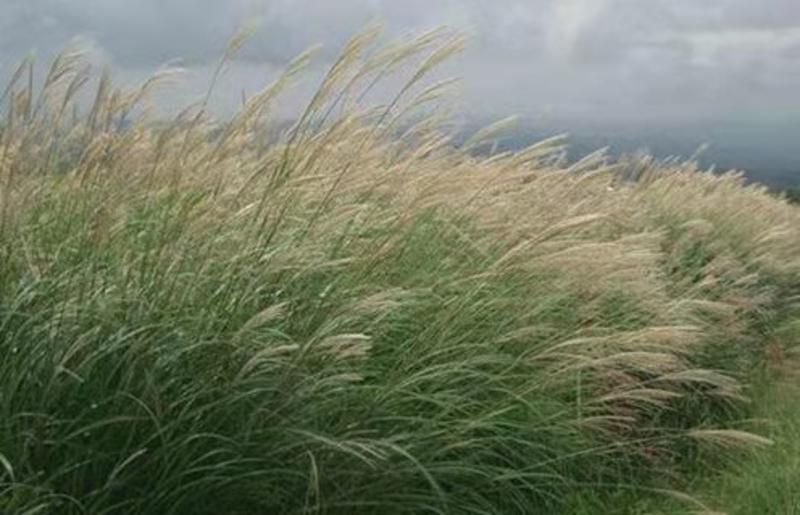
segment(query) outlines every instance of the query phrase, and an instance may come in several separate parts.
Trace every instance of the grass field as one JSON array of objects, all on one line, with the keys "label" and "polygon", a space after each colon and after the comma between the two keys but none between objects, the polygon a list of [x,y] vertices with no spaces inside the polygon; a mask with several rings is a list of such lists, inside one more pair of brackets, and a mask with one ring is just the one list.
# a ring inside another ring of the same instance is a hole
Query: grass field
[{"label": "grass field", "polygon": [[[781,474],[770,461],[797,452],[792,410],[784,410],[777,427],[751,421],[782,412],[747,400],[798,342],[794,319],[800,284],[800,209],[757,185],[745,185],[741,175],[705,173],[689,162],[629,158],[614,163],[599,153],[570,164],[560,137],[508,154],[476,153],[505,123],[484,129],[457,149],[436,101],[449,83],[426,83],[427,74],[461,46],[461,39],[439,30],[380,46],[373,28],[353,37],[291,129],[271,130],[270,108],[293,83],[309,58],[301,55],[274,84],[247,98],[240,112],[222,124],[208,117],[206,102],[191,106],[169,123],[148,118],[147,97],[163,75],[135,90],[115,90],[105,77],[92,81],[79,53],[63,53],[37,89],[25,61],[2,99],[6,107],[0,134],[0,512],[33,514],[470,513],[635,513],[645,502],[696,511],[718,506],[711,485],[697,494],[692,478],[717,476],[718,496],[745,495],[749,506],[790,506],[792,494],[762,482]],[[364,103],[375,83],[408,75],[386,105]],[[750,467],[754,477],[736,476],[736,467]],[[235,37],[221,65],[243,41]],[[92,105],[79,108],[91,84]]]},{"label": "grass field", "polygon": [[[800,475],[800,395],[796,358],[788,363],[793,370],[785,370],[776,382],[772,376],[767,384],[758,384],[753,395],[755,403],[753,419],[746,423],[749,429],[765,435],[776,443],[767,450],[728,458],[727,466],[704,476],[697,474],[691,486],[696,495],[719,512],[735,515],[777,514],[791,515],[800,513],[800,486],[797,480]],[[668,504],[658,507],[661,513],[691,513],[684,505]]]}]

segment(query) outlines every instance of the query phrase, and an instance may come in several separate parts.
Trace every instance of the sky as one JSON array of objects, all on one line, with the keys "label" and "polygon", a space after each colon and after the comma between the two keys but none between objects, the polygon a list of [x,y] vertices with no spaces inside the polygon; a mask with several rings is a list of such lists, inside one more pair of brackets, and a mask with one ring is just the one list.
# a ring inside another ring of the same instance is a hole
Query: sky
[{"label": "sky", "polygon": [[478,115],[550,115],[578,119],[663,120],[800,116],[800,0],[241,0],[1,0],[0,5],[0,76],[7,75],[17,60],[31,50],[45,59],[78,36],[98,61],[108,63],[122,81],[145,78],[165,62],[179,57],[188,71],[187,83],[203,84],[231,34],[244,23],[256,23],[259,29],[229,71],[228,82],[254,90],[297,54],[316,43],[324,46],[320,61],[330,60],[348,36],[372,19],[382,20],[389,35],[446,24],[469,35],[467,50],[446,70],[462,78],[461,92],[465,109]]},{"label": "sky", "polygon": [[[323,45],[310,72],[312,79],[299,84],[284,104],[287,118],[314,88],[314,78],[329,64],[348,37],[371,20],[382,21],[386,37],[446,25],[468,35],[465,51],[445,67],[443,73],[462,78],[456,104],[466,119],[487,120],[516,114],[536,126],[556,125],[574,134],[584,127],[614,128],[636,146],[643,137],[665,141],[664,130],[687,148],[720,139],[721,157],[740,155],[725,165],[759,168],[800,182],[800,154],[794,152],[800,136],[800,0],[0,0],[0,82],[24,55],[33,51],[42,64],[77,37],[95,63],[109,65],[117,82],[128,83],[145,80],[163,64],[179,58],[186,72],[179,86],[163,96],[163,102],[184,105],[201,96],[229,37],[242,25],[255,25],[258,29],[226,72],[211,102],[222,113],[231,111],[241,102],[241,94],[259,90],[295,55],[315,45]],[[586,144],[602,141],[593,134]],[[695,127],[713,127],[711,133]]]}]

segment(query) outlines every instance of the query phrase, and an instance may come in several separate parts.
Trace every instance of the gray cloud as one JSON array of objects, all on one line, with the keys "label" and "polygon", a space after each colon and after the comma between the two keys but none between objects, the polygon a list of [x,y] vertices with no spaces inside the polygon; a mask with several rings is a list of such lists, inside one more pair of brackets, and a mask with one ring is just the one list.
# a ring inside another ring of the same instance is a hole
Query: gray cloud
[{"label": "gray cloud", "polygon": [[796,92],[800,84],[800,3],[795,0],[554,0],[326,0],[4,0],[0,7],[0,74],[33,47],[45,58],[79,34],[124,77],[141,77],[169,59],[183,57],[197,85],[202,83],[235,28],[247,20],[259,20],[259,31],[243,50],[226,83],[252,89],[294,55],[313,44],[322,43],[328,49],[322,59],[330,59],[338,46],[369,19],[383,18],[390,34],[447,23],[471,34],[470,49],[447,70],[464,77],[464,108],[480,114],[549,112],[570,117],[713,117],[736,111],[766,113],[796,110]]}]

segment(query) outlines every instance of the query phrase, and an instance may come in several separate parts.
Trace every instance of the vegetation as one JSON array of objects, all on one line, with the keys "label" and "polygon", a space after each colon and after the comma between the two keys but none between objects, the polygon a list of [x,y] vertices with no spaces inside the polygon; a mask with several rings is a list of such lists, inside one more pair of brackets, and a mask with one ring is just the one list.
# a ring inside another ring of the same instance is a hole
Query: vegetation
[{"label": "vegetation", "polygon": [[[764,451],[729,457],[727,465],[709,476],[696,478],[692,487],[696,494],[718,510],[731,515],[784,514],[794,514],[800,512],[800,485],[796,482],[800,471],[800,408],[796,356],[782,356],[781,372],[776,376],[772,374],[757,383],[753,396],[755,401],[753,417],[747,425],[772,439],[776,444]],[[688,514],[692,511],[676,503],[661,503],[657,512],[662,513]],[[793,341],[798,343],[797,327],[795,323]],[[651,506],[649,513],[655,513]]]},{"label": "vegetation", "polygon": [[795,204],[800,204],[800,189],[794,188],[783,191],[783,193],[788,201]]},{"label": "vegetation", "polygon": [[[36,96],[25,61],[2,99],[8,106],[0,134],[0,508],[3,513],[195,513],[589,513],[600,503],[622,513],[630,498],[678,497],[695,511],[704,505],[681,493],[698,462],[714,468],[754,446],[768,445],[770,432],[743,424],[752,415],[748,385],[767,357],[780,353],[800,282],[800,210],[757,185],[746,185],[741,176],[704,173],[691,162],[656,163],[644,157],[615,164],[599,153],[568,164],[563,138],[548,140],[516,153],[473,153],[506,124],[487,127],[456,149],[436,101],[450,82],[425,84],[427,73],[461,46],[460,38],[439,30],[382,46],[376,45],[373,27],[351,39],[292,128],[271,132],[269,108],[310,59],[304,54],[222,126],[207,117],[205,102],[186,109],[169,124],[149,121],[146,96],[164,74],[131,91],[113,89],[106,76],[100,78],[89,110],[76,109],[90,76],[77,52],[58,57]],[[411,74],[394,99],[380,106],[367,103],[376,82]],[[236,37],[219,68],[243,41]]]},{"label": "vegetation", "polygon": [[731,515],[745,515],[762,513],[791,514],[800,512],[800,487],[796,480],[800,472],[800,411],[797,374],[793,372],[776,386],[769,388],[767,393],[760,393],[757,398],[760,402],[756,407],[758,418],[759,430],[774,440],[776,445],[767,452],[757,453],[740,463],[734,463],[732,469],[715,478],[715,483],[703,487],[712,492],[712,502],[725,507]]}]

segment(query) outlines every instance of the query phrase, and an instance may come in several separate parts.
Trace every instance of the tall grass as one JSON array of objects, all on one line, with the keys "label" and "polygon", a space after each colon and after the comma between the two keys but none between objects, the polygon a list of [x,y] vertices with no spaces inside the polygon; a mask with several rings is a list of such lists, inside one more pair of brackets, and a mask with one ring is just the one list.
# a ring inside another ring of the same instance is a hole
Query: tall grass
[{"label": "tall grass", "polygon": [[[772,345],[763,368],[752,377],[752,396],[754,404],[750,418],[738,422],[739,428],[758,432],[773,440],[775,444],[768,449],[751,452],[704,456],[704,461],[711,462],[710,466],[695,469],[689,476],[688,486],[694,495],[713,508],[715,512],[733,515],[792,514],[800,512],[800,486],[796,479],[800,473],[800,416],[798,391],[797,352],[800,341],[800,326],[796,319],[780,325],[774,335],[781,343]],[[692,510],[684,504],[666,498],[643,501],[641,497],[631,502],[642,513],[691,514]]]},{"label": "tall grass", "polygon": [[[764,356],[771,330],[800,286],[800,216],[796,208],[734,174],[705,174],[691,162],[611,161],[599,153],[569,164],[560,137],[518,152],[475,157],[472,150],[505,124],[488,128],[457,149],[440,111],[430,107],[450,82],[427,84],[428,72],[462,46],[461,38],[439,30],[380,46],[373,27],[351,39],[293,126],[275,134],[269,111],[311,58],[305,53],[223,125],[209,119],[206,101],[189,107],[169,123],[152,123],[144,103],[162,75],[131,91],[114,89],[106,74],[98,81],[93,105],[82,113],[79,98],[92,77],[78,52],[58,57],[37,93],[30,62],[24,62],[3,97],[7,107],[0,138],[0,511],[12,513],[551,513],[573,509],[584,494],[628,490],[664,494],[663,473],[675,477],[704,449],[766,444],[766,438],[734,429],[737,418],[747,415],[747,375]],[[409,76],[386,105],[368,105],[369,90],[406,72]],[[241,41],[236,37],[219,70]]]}]

